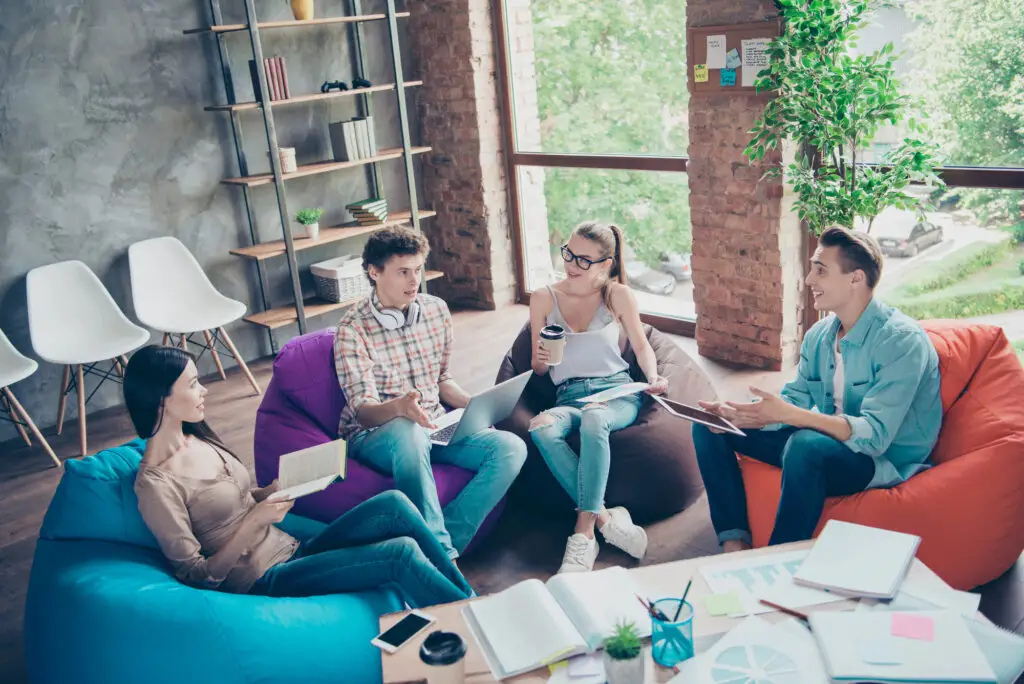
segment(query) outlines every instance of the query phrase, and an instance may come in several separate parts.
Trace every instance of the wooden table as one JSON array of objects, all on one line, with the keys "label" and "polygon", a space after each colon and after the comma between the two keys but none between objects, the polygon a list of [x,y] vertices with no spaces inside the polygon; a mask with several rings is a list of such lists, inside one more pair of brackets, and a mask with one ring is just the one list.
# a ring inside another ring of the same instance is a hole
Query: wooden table
[{"label": "wooden table", "polygon": [[[736,561],[744,558],[809,549],[813,542],[807,541],[722,555],[717,555],[635,568],[629,571],[653,599],[680,595],[688,580],[692,577],[693,584],[687,599],[694,607],[694,642],[729,631],[745,618],[713,617],[706,612],[704,597],[710,590],[698,570],[705,565]],[[425,681],[424,667],[419,658],[419,649],[427,635],[437,629],[459,634],[467,643],[466,668],[466,684],[496,684],[489,668],[461,613],[465,601],[426,608],[425,612],[437,617],[437,622],[393,654],[382,653],[383,684],[416,684]],[[546,667],[505,681],[520,684],[545,684],[551,674]],[[648,683],[666,682],[674,676],[674,671],[654,665],[653,671],[649,670]],[[805,608],[805,612],[819,610],[849,610],[855,605],[855,601],[841,601]],[[916,577],[935,574],[916,558],[908,576]],[[385,615],[380,618],[381,631],[387,629],[404,616],[404,612]],[[770,621],[776,621],[786,617],[780,613],[771,611],[758,616]]]}]

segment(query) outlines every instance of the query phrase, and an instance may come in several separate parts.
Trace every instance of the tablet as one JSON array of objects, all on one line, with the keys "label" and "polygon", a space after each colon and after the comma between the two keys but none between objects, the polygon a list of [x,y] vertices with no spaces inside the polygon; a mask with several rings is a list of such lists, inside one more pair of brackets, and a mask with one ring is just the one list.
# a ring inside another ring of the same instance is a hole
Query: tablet
[{"label": "tablet", "polygon": [[661,404],[671,413],[681,418],[695,422],[727,432],[741,436],[747,435],[727,420],[715,414],[698,407],[670,400],[657,395],[653,395],[654,399]]}]

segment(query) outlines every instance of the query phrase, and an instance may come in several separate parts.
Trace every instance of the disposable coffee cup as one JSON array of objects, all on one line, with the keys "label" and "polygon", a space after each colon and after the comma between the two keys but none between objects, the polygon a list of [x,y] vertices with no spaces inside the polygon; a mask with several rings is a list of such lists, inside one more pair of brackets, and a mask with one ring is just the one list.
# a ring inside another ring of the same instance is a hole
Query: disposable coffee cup
[{"label": "disposable coffee cup", "polygon": [[424,641],[420,650],[421,661],[425,664],[426,684],[464,684],[465,678],[465,665],[466,643],[458,634],[444,631],[434,631]]},{"label": "disposable coffee cup", "polygon": [[540,333],[540,346],[549,352],[550,358],[548,362],[548,366],[555,366],[560,364],[563,358],[566,337],[566,333],[563,327],[556,325],[548,325],[543,328]]}]

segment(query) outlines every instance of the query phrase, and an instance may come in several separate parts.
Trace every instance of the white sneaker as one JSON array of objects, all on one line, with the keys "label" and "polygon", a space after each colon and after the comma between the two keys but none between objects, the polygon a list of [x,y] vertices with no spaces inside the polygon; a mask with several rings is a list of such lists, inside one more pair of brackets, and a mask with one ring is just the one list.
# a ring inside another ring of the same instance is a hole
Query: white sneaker
[{"label": "white sneaker", "polygon": [[645,530],[641,527],[633,523],[627,510],[623,506],[609,509],[609,521],[599,529],[605,541],[622,550],[638,560],[643,558],[647,550],[648,540]]},{"label": "white sneaker", "polygon": [[582,534],[576,533],[569,537],[567,543],[559,573],[580,572],[587,572],[592,570],[599,551],[599,547],[596,539],[588,538]]}]

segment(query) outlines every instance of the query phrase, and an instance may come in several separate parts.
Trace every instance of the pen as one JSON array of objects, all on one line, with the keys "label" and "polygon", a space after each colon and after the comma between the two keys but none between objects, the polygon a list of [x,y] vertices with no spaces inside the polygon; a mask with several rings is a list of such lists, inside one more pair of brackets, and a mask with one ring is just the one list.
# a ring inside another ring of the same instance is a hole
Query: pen
[{"label": "pen", "polygon": [[692,585],[692,577],[688,582],[673,619],[673,622],[677,621],[682,607],[685,603],[688,593]]},{"label": "pen", "polygon": [[786,614],[809,623],[808,615],[799,611],[782,606],[764,599],[760,599],[760,603]]}]

